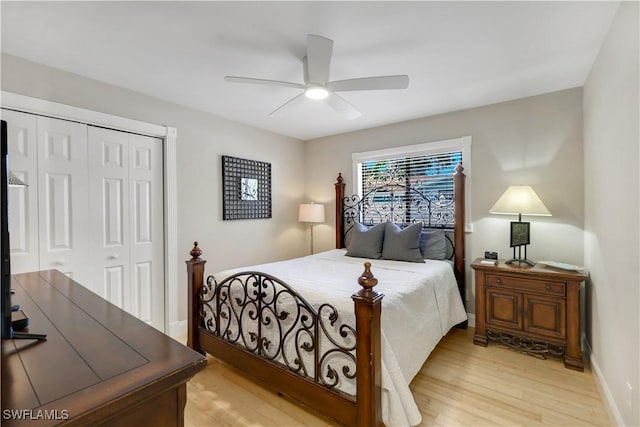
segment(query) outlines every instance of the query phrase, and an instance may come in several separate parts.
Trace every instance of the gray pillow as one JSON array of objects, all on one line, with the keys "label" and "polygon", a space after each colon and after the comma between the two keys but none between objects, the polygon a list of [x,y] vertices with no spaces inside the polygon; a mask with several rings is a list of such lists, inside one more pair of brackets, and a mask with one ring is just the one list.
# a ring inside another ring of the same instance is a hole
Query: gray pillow
[{"label": "gray pillow", "polygon": [[366,258],[377,259],[381,258],[384,235],[385,228],[385,224],[381,223],[369,228],[358,222],[356,222],[351,231],[351,236],[346,256]]},{"label": "gray pillow", "polygon": [[420,263],[424,263],[420,249],[420,235],[422,227],[422,223],[415,223],[403,229],[391,222],[387,222],[385,228],[382,256],[383,259],[404,261]]},{"label": "gray pillow", "polygon": [[420,238],[420,250],[422,253],[422,257],[427,259],[442,260],[447,259],[448,246],[446,237],[443,231],[437,230],[428,230],[426,231],[422,231]]}]

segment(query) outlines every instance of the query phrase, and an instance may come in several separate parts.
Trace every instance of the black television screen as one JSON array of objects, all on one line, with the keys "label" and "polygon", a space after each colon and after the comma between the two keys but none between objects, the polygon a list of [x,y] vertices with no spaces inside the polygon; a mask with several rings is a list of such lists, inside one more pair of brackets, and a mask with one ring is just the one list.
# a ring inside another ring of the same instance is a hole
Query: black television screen
[{"label": "black television screen", "polygon": [[1,146],[0,155],[1,159],[0,164],[1,171],[0,176],[0,215],[1,219],[0,223],[1,253],[1,287],[0,291],[1,297],[0,305],[1,327],[1,337],[4,339],[34,339],[40,341],[46,340],[46,334],[36,334],[18,331],[14,333],[12,325],[20,325],[20,329],[24,329],[28,324],[28,319],[24,313],[20,310],[18,314],[19,320],[12,324],[11,278],[10,257],[9,212],[9,193],[8,195],[9,183],[8,146],[7,122],[1,119],[0,124],[0,134]]},{"label": "black television screen", "polygon": [[2,338],[12,338],[11,319],[11,283],[10,260],[9,226],[8,217],[8,152],[7,125],[6,121],[2,120],[0,133],[1,135],[1,172],[0,177],[1,205],[0,209],[1,223],[0,229],[1,239],[2,274],[1,291],[1,334]]}]

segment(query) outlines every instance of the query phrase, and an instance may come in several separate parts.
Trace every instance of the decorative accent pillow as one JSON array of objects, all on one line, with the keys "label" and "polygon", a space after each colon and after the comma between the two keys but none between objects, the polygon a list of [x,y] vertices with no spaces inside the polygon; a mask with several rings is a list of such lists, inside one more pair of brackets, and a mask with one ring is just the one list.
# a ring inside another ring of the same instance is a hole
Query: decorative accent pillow
[{"label": "decorative accent pillow", "polygon": [[403,229],[388,220],[385,226],[384,240],[383,244],[382,255],[383,259],[404,261],[420,263],[424,263],[420,249],[420,235],[422,227],[422,223],[415,223]]},{"label": "decorative accent pillow", "polygon": [[351,236],[346,256],[366,258],[377,259],[381,258],[385,228],[385,224],[381,223],[369,228],[358,222],[356,222],[351,231]]},{"label": "decorative accent pillow", "polygon": [[427,259],[442,260],[446,260],[448,250],[447,239],[443,231],[437,230],[429,230],[427,231],[422,231],[420,238],[420,250],[422,253],[422,257]]}]

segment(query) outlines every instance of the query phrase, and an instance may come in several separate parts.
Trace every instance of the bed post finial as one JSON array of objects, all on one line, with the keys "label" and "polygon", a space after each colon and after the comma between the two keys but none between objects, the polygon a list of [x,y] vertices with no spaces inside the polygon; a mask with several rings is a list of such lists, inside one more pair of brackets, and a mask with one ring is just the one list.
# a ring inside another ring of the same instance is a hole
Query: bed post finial
[{"label": "bed post finial", "polygon": [[357,333],[356,344],[356,393],[357,397],[356,406],[356,425],[362,427],[367,426],[382,426],[381,397],[382,392],[381,383],[381,327],[380,323],[381,311],[381,303],[384,295],[373,290],[378,281],[371,272],[371,266],[370,262],[364,262],[364,273],[358,278],[358,283],[362,286],[361,290],[352,296],[355,306],[356,328]]},{"label": "bed post finial", "polygon": [[198,242],[196,241],[194,241],[194,246],[192,250],[190,252],[191,257],[192,255],[192,260],[197,261],[195,260],[200,260],[200,256],[202,255],[202,251],[198,246]]},{"label": "bed post finial", "polygon": [[205,352],[200,348],[198,327],[200,324],[200,319],[199,296],[204,283],[204,266],[206,261],[200,258],[202,251],[198,246],[198,242],[195,240],[193,249],[190,251],[191,259],[186,261],[188,276],[188,327],[187,346],[203,354]]},{"label": "bed post finial", "polygon": [[377,285],[378,281],[373,275],[371,271],[371,262],[365,262],[364,265],[365,270],[362,274],[358,279],[358,283],[363,287],[366,292],[372,292],[372,288]]}]

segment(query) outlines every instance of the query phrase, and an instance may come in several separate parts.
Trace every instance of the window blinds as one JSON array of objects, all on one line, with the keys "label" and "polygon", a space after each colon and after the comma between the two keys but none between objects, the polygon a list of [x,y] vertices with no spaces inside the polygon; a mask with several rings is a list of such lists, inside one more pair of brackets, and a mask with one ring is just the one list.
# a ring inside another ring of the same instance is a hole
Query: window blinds
[{"label": "window blinds", "polygon": [[[395,187],[392,207],[403,212],[405,222],[425,221],[424,210],[419,211],[420,207],[411,202],[416,193],[409,190],[409,188],[419,191],[422,195],[428,197],[434,204],[443,206],[452,204],[454,187],[453,175],[457,164],[462,161],[462,151],[452,151],[425,155],[379,160],[366,161],[361,164],[361,172],[362,194],[363,198],[381,184],[382,181],[388,180],[392,177],[392,183]],[[389,193],[376,191],[372,198],[372,203],[381,205],[385,204],[389,205]],[[437,225],[448,227],[453,225],[453,218],[440,223]],[[396,190],[404,187],[404,195]],[[434,205],[434,213],[438,207]]]}]

